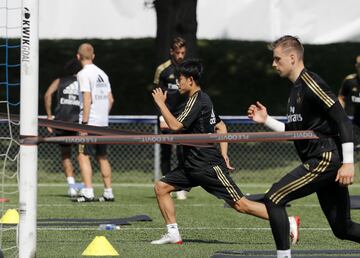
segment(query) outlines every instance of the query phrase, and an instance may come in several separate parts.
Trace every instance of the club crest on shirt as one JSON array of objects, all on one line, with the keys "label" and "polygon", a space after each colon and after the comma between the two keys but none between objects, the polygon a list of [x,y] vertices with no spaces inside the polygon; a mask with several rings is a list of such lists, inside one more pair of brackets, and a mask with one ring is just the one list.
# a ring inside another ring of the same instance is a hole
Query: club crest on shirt
[{"label": "club crest on shirt", "polygon": [[303,165],[305,169],[309,171],[310,169],[310,165],[306,163],[303,164]]},{"label": "club crest on shirt", "polygon": [[299,104],[303,101],[302,100],[298,92],[296,99],[296,103]]}]

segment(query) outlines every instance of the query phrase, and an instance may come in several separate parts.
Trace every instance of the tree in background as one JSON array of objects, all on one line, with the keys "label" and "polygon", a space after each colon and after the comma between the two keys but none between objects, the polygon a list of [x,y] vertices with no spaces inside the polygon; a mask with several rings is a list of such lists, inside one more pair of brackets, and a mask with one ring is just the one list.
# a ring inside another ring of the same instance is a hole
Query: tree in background
[{"label": "tree in background", "polygon": [[197,57],[197,45],[196,43],[197,39],[196,35],[197,31],[197,23],[196,14],[197,0],[157,0],[153,1],[156,12],[157,18],[156,51],[155,60],[157,66],[169,58],[169,52],[171,40],[175,37],[179,36],[185,39],[187,43],[187,57],[192,58]]}]

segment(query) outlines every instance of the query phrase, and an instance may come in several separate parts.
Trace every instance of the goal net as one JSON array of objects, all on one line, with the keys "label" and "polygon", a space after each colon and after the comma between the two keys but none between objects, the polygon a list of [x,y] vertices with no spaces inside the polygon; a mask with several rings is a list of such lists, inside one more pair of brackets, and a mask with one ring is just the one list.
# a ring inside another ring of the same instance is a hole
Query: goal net
[{"label": "goal net", "polygon": [[[0,191],[1,215],[0,248],[6,257],[35,257],[36,243],[36,235],[37,153],[37,146],[22,146],[19,142],[20,138],[26,136],[37,136],[38,94],[38,0],[0,0],[0,113],[0,125],[6,132],[0,136],[0,164],[1,182]],[[20,114],[20,119],[12,120],[12,114]]]},{"label": "goal net", "polygon": [[10,114],[19,113],[20,95],[20,48],[21,26],[21,0],[0,0],[0,113],[1,111],[0,124],[2,132],[0,139],[0,178],[1,182],[0,189],[0,210],[1,214],[0,235],[0,247],[5,257],[17,257],[18,250],[17,245],[17,241],[18,205],[18,184],[19,144],[19,123],[13,121]]}]

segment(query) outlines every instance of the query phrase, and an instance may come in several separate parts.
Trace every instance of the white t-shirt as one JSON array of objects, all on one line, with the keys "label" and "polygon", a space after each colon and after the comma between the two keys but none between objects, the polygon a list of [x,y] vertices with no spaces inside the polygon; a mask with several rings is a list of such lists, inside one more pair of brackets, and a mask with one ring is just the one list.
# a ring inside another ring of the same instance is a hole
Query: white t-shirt
[{"label": "white t-shirt", "polygon": [[108,96],[111,91],[111,87],[107,74],[99,68],[94,64],[89,64],[84,66],[82,70],[77,74],[77,79],[79,83],[80,98],[80,114],[79,120],[81,124],[83,112],[83,99],[82,92],[91,92],[91,102],[89,118],[88,124],[96,126],[108,126],[109,100]]}]

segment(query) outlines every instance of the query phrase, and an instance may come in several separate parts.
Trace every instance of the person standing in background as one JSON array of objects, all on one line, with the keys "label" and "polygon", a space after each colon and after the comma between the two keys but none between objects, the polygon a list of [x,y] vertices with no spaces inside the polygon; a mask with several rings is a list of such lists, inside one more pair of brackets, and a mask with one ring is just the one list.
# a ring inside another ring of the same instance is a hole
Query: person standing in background
[{"label": "person standing in background", "polygon": [[[79,84],[81,111],[80,110],[79,120],[81,124],[103,127],[108,127],[109,113],[112,107],[114,101],[108,76],[98,67],[93,62],[95,57],[93,45],[86,43],[82,43],[78,49],[77,58],[82,65],[82,69],[77,75]],[[92,184],[92,169],[90,155],[95,155],[96,159],[99,164],[104,186],[104,190],[103,194],[98,201],[114,201],[114,197],[111,185],[111,167],[107,157],[107,145],[85,145],[79,144],[78,159],[81,173],[84,184],[84,187],[81,191],[81,196],[74,201],[80,202],[90,202],[95,200],[94,195],[94,190]],[[87,135],[85,132],[80,135]]]},{"label": "person standing in background", "polygon": [[[187,96],[179,94],[179,88],[177,80],[177,68],[184,59],[186,54],[186,43],[184,39],[180,37],[175,37],[172,41],[170,48],[170,59],[158,66],[156,70],[153,83],[155,88],[161,88],[164,92],[167,91],[167,97],[166,104],[170,111],[175,117],[179,115],[185,106],[187,100]],[[172,145],[166,144],[161,144],[161,170],[163,176],[171,171],[171,163]],[[161,114],[158,114],[158,122],[161,133],[168,134],[172,132],[169,128]],[[176,145],[176,154],[179,168],[183,166],[183,147],[180,145]],[[177,191],[177,198],[181,200],[186,199],[186,191]]]},{"label": "person standing in background", "polygon": [[[44,96],[44,102],[47,119],[67,122],[78,123],[80,110],[79,90],[79,86],[76,75],[81,69],[81,66],[76,57],[66,63],[64,69],[67,75],[56,79],[50,84]],[[62,164],[68,185],[68,195],[71,197],[77,197],[77,192],[74,169],[71,160],[71,144],[59,144],[61,152],[61,156]],[[50,133],[55,133],[56,136],[73,136],[77,134],[77,132],[47,128]],[[52,98],[56,92],[56,106],[54,110],[54,117],[52,111]]]},{"label": "person standing in background", "polygon": [[341,104],[345,110],[349,115],[353,115],[353,121],[352,119],[353,124],[354,144],[354,149],[358,152],[360,148],[360,54],[356,58],[355,69],[356,67],[356,73],[346,76],[343,82],[339,91],[338,98]]}]

